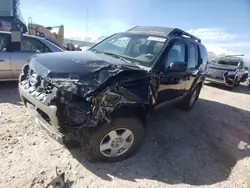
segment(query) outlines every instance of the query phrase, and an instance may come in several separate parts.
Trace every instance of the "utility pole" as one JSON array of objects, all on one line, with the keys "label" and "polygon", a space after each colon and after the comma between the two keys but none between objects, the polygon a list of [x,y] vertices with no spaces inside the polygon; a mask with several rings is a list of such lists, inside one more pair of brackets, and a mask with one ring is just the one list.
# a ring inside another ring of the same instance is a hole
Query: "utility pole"
[{"label": "utility pole", "polygon": [[87,35],[88,31],[88,8],[86,11],[86,34],[85,39],[87,42],[88,33]]}]

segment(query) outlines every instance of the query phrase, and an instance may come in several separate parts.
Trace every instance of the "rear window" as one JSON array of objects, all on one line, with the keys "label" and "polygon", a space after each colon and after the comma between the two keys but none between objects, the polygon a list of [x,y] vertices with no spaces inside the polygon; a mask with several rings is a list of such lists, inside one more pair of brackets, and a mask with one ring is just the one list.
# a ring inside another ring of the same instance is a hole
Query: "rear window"
[{"label": "rear window", "polygon": [[217,64],[223,65],[234,66],[238,66],[239,64],[239,62],[237,61],[218,61]]}]

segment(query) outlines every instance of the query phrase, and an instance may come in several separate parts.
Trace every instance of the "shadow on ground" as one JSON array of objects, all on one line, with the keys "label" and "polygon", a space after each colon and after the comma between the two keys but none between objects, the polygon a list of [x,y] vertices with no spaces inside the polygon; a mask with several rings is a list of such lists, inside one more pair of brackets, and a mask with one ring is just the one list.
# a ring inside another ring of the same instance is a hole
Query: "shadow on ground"
[{"label": "shadow on ground", "polygon": [[240,86],[236,87],[232,90],[230,90],[230,88],[226,86],[218,84],[212,83],[208,83],[210,82],[206,83],[206,85],[210,87],[214,87],[220,89],[227,90],[231,92],[237,93],[248,94],[250,95],[250,86],[249,86],[242,84]]},{"label": "shadow on ground", "polygon": [[17,105],[22,105],[21,102],[21,100],[18,91],[18,82],[16,81],[12,81],[10,82],[0,82],[0,103],[9,103]]},{"label": "shadow on ground", "polygon": [[229,177],[231,170],[240,159],[250,156],[250,150],[249,146],[250,140],[250,132],[249,128],[250,120],[250,113],[247,111],[216,102],[200,99],[199,100],[193,110],[189,112],[183,112],[171,107],[165,107],[157,110],[150,121],[145,142],[142,148],[135,156],[120,162],[110,164],[90,163],[85,160],[79,150],[74,149],[70,150],[73,156],[86,168],[96,175],[105,180],[111,181],[113,177],[131,181],[135,181],[138,179],[146,179],[159,181],[168,184],[181,184],[183,183],[193,185],[211,185],[225,180]]}]

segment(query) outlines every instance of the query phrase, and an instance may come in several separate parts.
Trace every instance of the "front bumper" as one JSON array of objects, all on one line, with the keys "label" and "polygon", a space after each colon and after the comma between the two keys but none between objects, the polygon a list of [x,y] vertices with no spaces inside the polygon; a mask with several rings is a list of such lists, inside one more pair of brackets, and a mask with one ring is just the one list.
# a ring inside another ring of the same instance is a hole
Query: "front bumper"
[{"label": "front bumper", "polygon": [[236,79],[229,76],[226,76],[225,72],[222,76],[222,77],[215,78],[207,75],[205,80],[210,82],[213,83],[224,85],[231,87],[234,85],[235,80]]},{"label": "front bumper", "polygon": [[204,80],[214,83],[226,85],[226,82],[223,80],[213,78],[209,77],[205,77],[207,78]]},{"label": "front bumper", "polygon": [[[35,98],[34,97],[36,91],[32,91],[32,89],[25,89],[25,87],[19,83],[19,91],[20,97],[23,102],[25,105],[29,110],[33,118],[34,117],[35,118],[35,122],[43,129],[54,139],[58,142],[62,144],[66,143],[65,142],[65,137],[59,130],[58,120],[56,115],[57,109],[57,107],[53,105],[46,105],[44,104],[40,101]],[[50,122],[44,119],[44,117],[38,112],[42,112],[48,116],[50,120]]]}]

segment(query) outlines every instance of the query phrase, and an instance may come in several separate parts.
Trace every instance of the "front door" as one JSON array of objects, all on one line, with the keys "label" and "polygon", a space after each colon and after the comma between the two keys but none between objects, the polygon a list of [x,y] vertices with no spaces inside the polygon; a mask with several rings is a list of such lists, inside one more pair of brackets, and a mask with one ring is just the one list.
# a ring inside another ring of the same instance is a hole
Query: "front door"
[{"label": "front door", "polygon": [[10,56],[10,52],[7,51],[8,47],[10,43],[10,35],[6,33],[0,33],[0,80],[8,80],[13,79],[12,68],[11,69]]},{"label": "front door", "polygon": [[188,62],[187,61],[187,56],[186,58],[187,50],[187,46],[185,41],[178,39],[173,39],[170,43],[168,49],[167,47],[166,52],[163,56],[159,63],[163,66],[161,66],[161,71],[159,76],[160,78],[160,83],[158,91],[157,104],[159,104],[176,98],[182,96],[185,90],[185,86],[186,82],[187,74],[186,72],[170,72],[167,70],[171,62],[176,61]]}]

